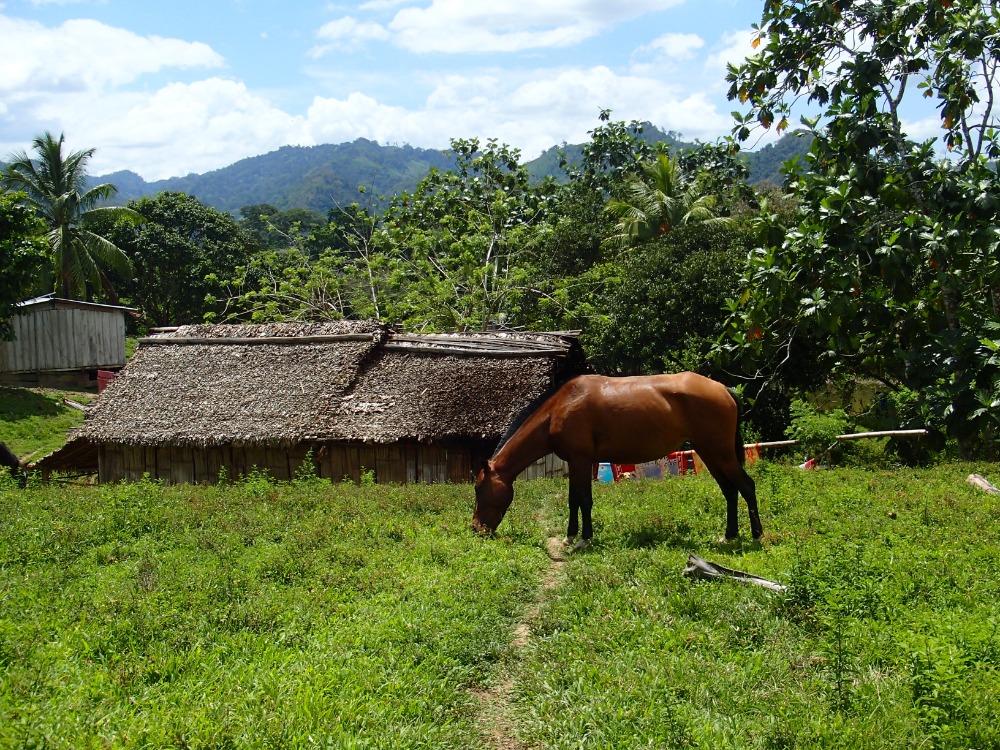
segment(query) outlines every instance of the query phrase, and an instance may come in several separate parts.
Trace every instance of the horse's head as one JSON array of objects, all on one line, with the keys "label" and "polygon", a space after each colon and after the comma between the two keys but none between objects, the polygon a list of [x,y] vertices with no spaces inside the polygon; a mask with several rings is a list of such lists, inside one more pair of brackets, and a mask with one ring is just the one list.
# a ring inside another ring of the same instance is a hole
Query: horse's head
[{"label": "horse's head", "polygon": [[506,480],[492,467],[491,462],[485,462],[482,469],[478,473],[475,485],[475,492],[476,498],[472,522],[473,529],[480,533],[489,534],[495,532],[503,518],[513,499],[513,489],[512,482]]}]

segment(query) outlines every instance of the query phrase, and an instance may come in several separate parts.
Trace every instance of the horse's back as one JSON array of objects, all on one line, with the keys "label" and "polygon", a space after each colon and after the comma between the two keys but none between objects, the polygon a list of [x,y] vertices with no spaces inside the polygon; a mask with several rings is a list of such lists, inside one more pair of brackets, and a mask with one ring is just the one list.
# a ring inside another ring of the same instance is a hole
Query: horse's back
[{"label": "horse's back", "polygon": [[733,436],[736,424],[736,404],[723,385],[695,373],[681,373],[665,375],[621,377],[587,375],[576,378],[563,387],[553,405],[550,427],[561,457],[592,454],[595,459],[637,462],[658,458],[676,449],[682,442],[705,443],[717,440],[719,435]]}]

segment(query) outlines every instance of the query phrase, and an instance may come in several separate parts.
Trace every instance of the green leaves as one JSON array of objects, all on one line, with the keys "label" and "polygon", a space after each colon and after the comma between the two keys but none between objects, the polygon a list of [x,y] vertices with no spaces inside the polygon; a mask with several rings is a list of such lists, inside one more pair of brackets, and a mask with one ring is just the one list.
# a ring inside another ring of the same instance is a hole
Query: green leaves
[{"label": "green leaves", "polygon": [[32,291],[44,291],[36,286],[46,264],[46,244],[44,236],[44,225],[24,203],[24,193],[0,193],[0,340],[9,338],[13,332],[10,321],[16,312],[16,304],[29,297]]},{"label": "green leaves", "polygon": [[133,223],[139,223],[143,218],[127,208],[103,208],[99,205],[114,196],[117,191],[112,184],[103,184],[86,189],[87,164],[96,149],[63,153],[64,135],[57,139],[49,132],[33,140],[36,160],[22,152],[14,153],[12,162],[3,173],[0,184],[9,189],[23,191],[21,200],[36,211],[49,227],[48,237],[56,280],[56,290],[66,297],[86,299],[104,293],[114,302],[118,300],[104,269],[115,271],[122,277],[131,273],[131,263],[124,253],[99,232],[88,230],[89,225],[101,223],[102,214]]},{"label": "green leaves", "polygon": [[[993,406],[974,395],[992,381],[995,370],[979,344],[985,323],[1000,317],[996,247],[1000,181],[984,155],[997,151],[995,115],[979,94],[996,88],[996,60],[1000,58],[1000,20],[988,2],[957,0],[944,13],[940,3],[887,2],[817,3],[795,1],[767,3],[761,26],[768,42],[761,52],[730,72],[731,95],[750,105],[735,127],[742,139],[753,121],[765,122],[803,96],[824,109],[807,124],[814,138],[804,169],[789,184],[800,211],[783,238],[772,230],[763,238],[771,252],[753,255],[747,282],[747,303],[736,313],[733,329],[769,323],[759,349],[776,357],[792,337],[803,337],[836,354],[830,376],[873,379],[921,394],[935,421],[947,425],[968,451],[972,435],[983,434]],[[905,132],[900,111],[914,94],[937,100],[945,142],[954,158],[942,162],[932,142],[916,143]]]}]

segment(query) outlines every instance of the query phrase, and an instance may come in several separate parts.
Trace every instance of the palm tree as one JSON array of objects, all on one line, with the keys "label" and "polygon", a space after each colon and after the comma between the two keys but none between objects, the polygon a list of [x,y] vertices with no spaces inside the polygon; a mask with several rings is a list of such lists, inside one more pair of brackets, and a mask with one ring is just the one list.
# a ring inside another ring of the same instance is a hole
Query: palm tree
[{"label": "palm tree", "polygon": [[624,198],[610,198],[605,209],[616,222],[612,233],[605,241],[608,246],[622,248],[659,237],[682,225],[706,222],[724,224],[730,223],[730,219],[715,215],[717,196],[700,194],[700,185],[698,180],[686,182],[677,161],[661,153],[653,162],[644,166],[642,177],[630,177],[624,185]]},{"label": "palm tree", "polygon": [[95,230],[94,224],[109,226],[115,221],[142,222],[142,217],[132,209],[99,205],[117,194],[117,187],[108,183],[86,189],[86,166],[96,149],[63,153],[64,135],[55,138],[50,132],[33,139],[34,160],[22,151],[11,154],[11,162],[0,177],[0,182],[5,188],[23,192],[26,196],[24,203],[31,206],[46,223],[49,229],[47,237],[51,250],[55,277],[54,290],[69,298],[87,298],[89,292],[101,288],[113,302],[118,300],[104,269],[108,269],[125,278],[133,272],[132,262],[122,250]]}]

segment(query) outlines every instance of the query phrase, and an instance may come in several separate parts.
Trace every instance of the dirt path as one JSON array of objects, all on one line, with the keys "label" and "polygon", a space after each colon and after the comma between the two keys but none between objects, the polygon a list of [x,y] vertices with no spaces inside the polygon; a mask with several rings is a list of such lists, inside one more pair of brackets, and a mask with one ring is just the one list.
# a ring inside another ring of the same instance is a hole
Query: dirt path
[{"label": "dirt path", "polygon": [[511,642],[512,653],[506,660],[506,665],[497,677],[494,688],[474,691],[474,696],[479,704],[479,721],[486,746],[492,750],[528,750],[526,746],[516,738],[514,731],[513,708],[510,700],[514,685],[511,664],[517,661],[517,653],[526,646],[530,638],[532,625],[538,618],[550,591],[556,587],[562,579],[567,558],[560,539],[553,537],[547,540],[547,550],[550,562],[548,568],[543,577],[534,601],[514,627]]}]

